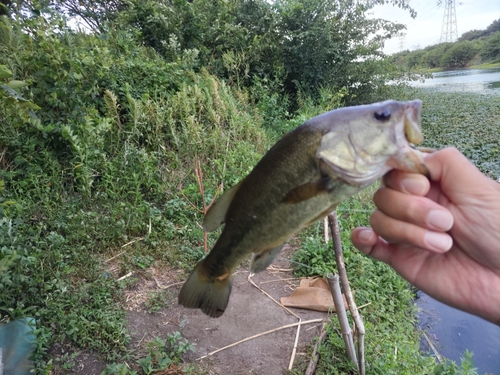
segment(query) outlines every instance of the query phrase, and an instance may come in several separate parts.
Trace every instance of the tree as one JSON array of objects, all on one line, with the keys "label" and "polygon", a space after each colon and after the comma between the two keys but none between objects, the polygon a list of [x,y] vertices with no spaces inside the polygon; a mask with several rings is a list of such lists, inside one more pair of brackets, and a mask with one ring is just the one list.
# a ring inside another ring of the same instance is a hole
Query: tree
[{"label": "tree", "polygon": [[425,64],[430,68],[436,68],[441,66],[441,60],[443,56],[446,52],[452,45],[452,43],[442,43],[437,45],[429,47],[427,53],[422,57],[422,61],[424,65]]},{"label": "tree", "polygon": [[478,30],[474,29],[474,30],[469,31],[462,34],[458,39],[459,43],[461,41],[467,40],[471,41],[472,40],[480,38],[483,35],[485,31],[483,30]]},{"label": "tree", "polygon": [[483,61],[492,61],[500,59],[500,31],[490,36],[485,42],[480,52],[481,57]]},{"label": "tree", "polygon": [[474,43],[469,41],[455,42],[446,52],[442,57],[441,62],[441,66],[447,69],[461,68],[466,67],[469,61],[478,53],[478,49]]}]

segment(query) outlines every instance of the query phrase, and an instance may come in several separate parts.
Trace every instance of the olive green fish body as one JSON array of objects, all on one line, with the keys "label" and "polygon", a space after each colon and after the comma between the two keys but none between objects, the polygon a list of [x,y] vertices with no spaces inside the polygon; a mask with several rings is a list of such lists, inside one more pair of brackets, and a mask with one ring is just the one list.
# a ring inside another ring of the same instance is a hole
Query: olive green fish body
[{"label": "olive green fish body", "polygon": [[[210,253],[199,263],[182,288],[179,297],[179,303],[187,307],[200,308],[206,314],[213,317],[221,316],[227,305],[231,289],[231,274],[243,259],[253,254],[250,266],[251,272],[258,272],[266,268],[278,253],[281,246],[289,237],[301,229],[328,214],[342,201],[368,185],[393,167],[400,167],[425,173],[421,161],[407,160],[408,150],[401,151],[408,143],[404,134],[413,131],[408,137],[418,137],[418,131],[405,128],[416,125],[404,121],[420,109],[419,103],[409,102],[411,109],[406,109],[409,104],[390,101],[367,106],[353,107],[334,111],[315,117],[284,136],[261,160],[247,177],[220,197],[208,212],[203,223],[206,230],[210,232],[225,222],[225,227]],[[374,119],[374,113],[382,117],[395,112],[400,116],[389,123]]]},{"label": "olive green fish body", "polygon": [[[256,253],[273,248],[282,244],[292,235],[308,224],[320,218],[319,216],[326,211],[330,212],[334,206],[358,190],[339,179],[324,175],[320,169],[316,154],[322,135],[317,129],[309,127],[297,129],[282,140],[277,146],[270,150],[247,177],[241,183],[227,211],[225,218],[225,227],[214,247],[204,262],[212,271],[211,276],[216,276],[234,269],[240,261],[252,252]],[[311,184],[311,192],[302,199],[294,199],[293,190]],[[299,137],[301,148],[295,146]],[[288,168],[292,163],[295,168]]]}]

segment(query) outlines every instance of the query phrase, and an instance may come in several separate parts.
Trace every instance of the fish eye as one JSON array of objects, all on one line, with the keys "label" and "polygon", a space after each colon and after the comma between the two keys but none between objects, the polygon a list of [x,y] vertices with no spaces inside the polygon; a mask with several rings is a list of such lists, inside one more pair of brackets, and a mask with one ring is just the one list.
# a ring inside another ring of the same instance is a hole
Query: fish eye
[{"label": "fish eye", "polygon": [[390,119],[391,114],[389,109],[384,109],[374,113],[374,116],[376,120],[381,121],[386,121]]}]

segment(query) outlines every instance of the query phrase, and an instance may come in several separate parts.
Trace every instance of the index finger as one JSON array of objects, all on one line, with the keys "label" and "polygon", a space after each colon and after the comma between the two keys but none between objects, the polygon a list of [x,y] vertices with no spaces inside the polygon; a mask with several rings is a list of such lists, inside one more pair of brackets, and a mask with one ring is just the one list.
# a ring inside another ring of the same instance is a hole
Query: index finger
[{"label": "index finger", "polygon": [[428,192],[430,188],[430,183],[428,179],[423,175],[414,173],[406,172],[399,170],[393,170],[384,176],[383,180],[386,187],[408,194],[420,196],[425,196]]}]

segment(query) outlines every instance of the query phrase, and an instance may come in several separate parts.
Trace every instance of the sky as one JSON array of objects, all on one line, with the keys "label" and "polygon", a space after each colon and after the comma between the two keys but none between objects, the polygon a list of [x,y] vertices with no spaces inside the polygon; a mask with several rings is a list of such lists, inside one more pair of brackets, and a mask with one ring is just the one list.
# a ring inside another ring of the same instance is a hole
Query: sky
[{"label": "sky", "polygon": [[[405,24],[407,26],[405,39],[396,37],[386,42],[384,49],[385,53],[390,54],[401,51],[401,43],[403,43],[403,49],[414,50],[439,43],[445,9],[445,5],[448,0],[441,0],[442,5],[438,8],[436,0],[410,0],[409,3],[417,13],[417,17],[413,20],[407,11],[403,11],[396,7],[387,5],[374,7],[373,16],[377,18],[381,18],[396,22]],[[500,18],[500,0],[456,0],[456,15],[458,35],[460,37],[465,32],[475,29],[484,29],[495,20]]]}]

